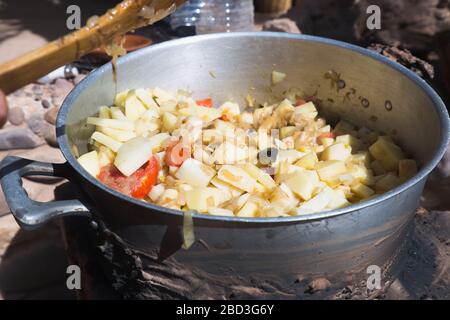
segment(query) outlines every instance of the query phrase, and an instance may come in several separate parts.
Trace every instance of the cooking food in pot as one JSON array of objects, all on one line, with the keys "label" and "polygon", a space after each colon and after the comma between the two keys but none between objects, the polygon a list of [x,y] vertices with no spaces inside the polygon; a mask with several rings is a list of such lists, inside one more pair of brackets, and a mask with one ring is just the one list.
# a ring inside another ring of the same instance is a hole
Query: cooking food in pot
[{"label": "cooking food in pot", "polygon": [[[320,116],[313,101],[304,101],[297,93],[289,91],[281,101],[256,105],[253,98],[248,96],[245,108],[229,100],[219,105],[209,97],[195,100],[188,92],[171,93],[159,88],[129,90],[116,94],[114,106],[101,106],[98,116],[87,118],[87,124],[96,126],[90,142],[91,151],[78,158],[79,163],[92,175],[111,188],[129,196],[173,209],[190,210],[212,215],[250,217],[274,217],[306,214],[344,207],[392,189],[417,173],[417,165],[390,137],[342,120],[332,127]],[[284,80],[282,73],[272,73],[274,83]]]}]

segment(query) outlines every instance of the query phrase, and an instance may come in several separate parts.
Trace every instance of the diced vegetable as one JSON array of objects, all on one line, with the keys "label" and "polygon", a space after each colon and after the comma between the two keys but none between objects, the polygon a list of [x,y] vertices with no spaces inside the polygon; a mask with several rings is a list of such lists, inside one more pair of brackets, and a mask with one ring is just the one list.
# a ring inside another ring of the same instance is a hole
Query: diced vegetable
[{"label": "diced vegetable", "polygon": [[254,165],[250,163],[246,163],[248,164],[245,164],[244,169],[247,173],[259,182],[268,190],[272,189],[277,186],[276,185],[275,181],[273,180],[271,176]]},{"label": "diced vegetable", "polygon": [[365,199],[370,197],[376,192],[362,183],[357,183],[351,186],[351,190],[359,197],[363,199]]},{"label": "diced vegetable", "polygon": [[271,80],[273,85],[277,84],[281,82],[285,79],[287,75],[284,73],[276,71],[272,71],[272,73]]},{"label": "diced vegetable", "polygon": [[256,180],[250,176],[247,172],[240,168],[235,166],[229,165],[223,165],[218,172],[218,178],[240,189],[251,193],[255,190]]},{"label": "diced vegetable", "polygon": [[126,97],[125,104],[125,114],[127,118],[133,121],[137,120],[144,113],[145,113],[146,109],[142,102],[134,95],[133,95]]},{"label": "diced vegetable", "polygon": [[205,98],[207,99],[197,100],[196,99],[196,103],[197,105],[211,108],[213,106],[213,102],[211,98]]},{"label": "diced vegetable", "polygon": [[343,174],[347,171],[345,163],[346,162],[334,160],[329,160],[331,161],[323,161],[319,162],[316,166],[316,170],[321,180],[325,182],[331,181],[335,179],[339,176]]},{"label": "diced vegetable", "polygon": [[315,188],[315,184],[312,178],[303,172],[298,172],[294,173],[291,177],[286,180],[285,183],[291,190],[303,200],[309,200],[312,196],[312,194]]},{"label": "diced vegetable", "polygon": [[215,170],[208,166],[195,159],[190,158],[183,162],[180,168],[176,173],[175,177],[179,179],[187,182],[193,186],[200,187],[206,187],[215,174]]},{"label": "diced vegetable", "polygon": [[315,152],[309,152],[301,158],[295,163],[295,165],[311,170],[315,169],[316,165],[318,162],[319,161]]},{"label": "diced vegetable", "polygon": [[[323,117],[318,117],[318,110],[314,103],[316,96],[305,97],[303,87],[285,90],[280,100],[259,104],[261,95],[248,95],[242,113],[239,104],[231,101],[217,102],[220,108],[214,108],[212,99],[193,100],[192,93],[180,90],[175,94],[158,88],[121,91],[114,99],[115,106],[98,106],[98,117],[88,117],[86,131],[92,133],[88,148],[93,151],[79,157],[78,148],[72,148],[81,165],[103,183],[121,193],[175,210],[192,210],[199,213],[222,216],[251,218],[258,217],[281,217],[338,209],[394,188],[416,174],[418,169],[415,161],[406,158],[401,148],[394,143],[393,139],[365,127],[359,128],[343,119],[332,129]],[[189,247],[194,241],[192,214],[188,211],[184,216],[183,235],[184,247]],[[274,71],[272,75],[273,85],[286,79],[286,74]]]},{"label": "diced vegetable", "polygon": [[95,177],[99,174],[100,170],[98,155],[97,151],[94,150],[83,155],[78,158],[78,161],[81,166],[93,176]]},{"label": "diced vegetable", "polygon": [[143,165],[145,164],[152,155],[152,145],[150,140],[146,138],[141,137],[137,137],[130,140],[125,143],[118,149],[114,164],[120,172],[126,176],[130,176],[132,174]]},{"label": "diced vegetable", "polygon": [[405,155],[399,147],[387,139],[380,136],[377,141],[372,145],[368,148],[371,154],[377,161],[379,161],[383,168],[388,171],[392,171],[397,169],[398,167],[399,160],[404,159]]},{"label": "diced vegetable", "polygon": [[111,119],[107,119],[92,117],[88,117],[87,120],[87,124],[95,125],[100,126],[116,129],[123,130],[127,130],[131,131],[134,130],[134,123],[130,121],[126,120]]},{"label": "diced vegetable", "polygon": [[337,143],[325,148],[321,155],[321,160],[327,161],[330,160],[335,160],[346,161],[349,157],[351,154],[351,148],[350,146],[343,143]]},{"label": "diced vegetable", "polygon": [[408,179],[415,175],[417,172],[417,164],[415,160],[407,159],[403,160],[399,160],[399,177],[402,178]]},{"label": "diced vegetable", "polygon": [[106,146],[112,150],[112,151],[117,152],[122,145],[122,143],[100,132],[94,132],[91,137],[92,139],[93,140],[98,142]]}]

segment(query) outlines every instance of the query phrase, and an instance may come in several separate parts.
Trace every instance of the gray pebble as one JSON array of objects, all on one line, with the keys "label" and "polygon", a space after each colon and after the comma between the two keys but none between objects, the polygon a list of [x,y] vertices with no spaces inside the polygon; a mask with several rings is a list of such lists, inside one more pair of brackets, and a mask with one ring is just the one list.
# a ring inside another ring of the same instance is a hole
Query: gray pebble
[{"label": "gray pebble", "polygon": [[43,108],[48,109],[51,107],[51,103],[46,99],[43,99],[41,102]]},{"label": "gray pebble", "polygon": [[18,107],[12,107],[8,112],[8,121],[12,124],[17,126],[23,123],[25,119],[25,114],[22,108]]},{"label": "gray pebble", "polygon": [[58,144],[56,135],[56,131],[54,126],[47,126],[44,130],[44,131],[43,135],[45,140],[48,144],[49,145],[56,148],[58,147]]},{"label": "gray pebble", "polygon": [[28,128],[17,128],[13,127],[6,129],[0,130],[0,150],[21,149],[25,149],[37,147],[44,142]]},{"label": "gray pebble", "polygon": [[50,109],[45,113],[44,117],[47,122],[53,125],[57,124],[56,123],[56,120],[59,109],[56,107],[54,107]]},{"label": "gray pebble", "polygon": [[42,113],[38,113],[36,114],[32,114],[27,120],[27,124],[30,129],[36,134],[42,134],[44,131],[45,127],[50,125],[44,119],[44,117]]}]

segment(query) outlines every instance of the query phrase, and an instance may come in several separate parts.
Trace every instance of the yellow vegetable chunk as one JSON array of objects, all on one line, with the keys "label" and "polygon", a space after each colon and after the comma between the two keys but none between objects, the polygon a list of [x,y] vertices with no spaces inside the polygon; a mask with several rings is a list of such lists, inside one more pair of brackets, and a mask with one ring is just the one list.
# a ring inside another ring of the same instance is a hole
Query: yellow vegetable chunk
[{"label": "yellow vegetable chunk", "polygon": [[125,116],[130,120],[134,121],[138,119],[141,115],[145,113],[146,109],[141,101],[134,95],[131,95],[126,98],[125,103]]},{"label": "yellow vegetable chunk", "polygon": [[126,90],[117,94],[115,98],[114,104],[119,107],[123,107],[125,105],[125,101],[127,97],[130,90]]},{"label": "yellow vegetable chunk", "polygon": [[215,207],[210,207],[208,208],[208,212],[210,215],[221,216],[228,216],[233,217],[234,215],[232,211],[227,209]]},{"label": "yellow vegetable chunk", "polygon": [[163,128],[167,131],[171,132],[177,128],[178,120],[178,119],[176,116],[169,112],[165,112],[164,114],[163,112],[162,120]]},{"label": "yellow vegetable chunk", "polygon": [[414,176],[417,172],[417,164],[415,160],[407,159],[403,160],[399,160],[399,177],[401,178],[408,179]]},{"label": "yellow vegetable chunk", "polygon": [[336,160],[345,161],[348,159],[351,154],[351,150],[352,150],[350,146],[343,143],[337,143],[325,148],[321,155],[321,160],[327,161],[330,160]]},{"label": "yellow vegetable chunk", "polygon": [[252,201],[247,201],[243,207],[237,212],[236,216],[241,217],[247,217],[251,218],[252,217],[256,217],[258,213],[259,208],[257,204]]},{"label": "yellow vegetable chunk", "polygon": [[352,131],[355,130],[355,127],[350,123],[344,120],[340,120],[335,127],[333,131],[336,135],[337,136],[347,134]]},{"label": "yellow vegetable chunk", "polygon": [[365,199],[371,197],[375,192],[374,190],[367,186],[361,183],[356,183],[351,186],[351,191],[359,197],[363,199]]},{"label": "yellow vegetable chunk", "polygon": [[388,138],[379,137],[377,141],[369,147],[369,151],[372,156],[378,161],[379,161],[383,168],[387,171],[392,171],[397,170],[399,160],[404,159],[405,155],[399,147],[387,139]]},{"label": "yellow vegetable chunk", "polygon": [[190,184],[191,185],[197,187],[206,187],[215,174],[215,170],[199,161],[191,158],[185,160],[177,172],[176,171],[175,177]]},{"label": "yellow vegetable chunk", "polygon": [[271,81],[273,85],[277,84],[281,82],[286,78],[286,74],[281,72],[276,71],[272,71],[271,77]]},{"label": "yellow vegetable chunk", "polygon": [[122,143],[100,132],[97,132],[97,131],[92,134],[91,139],[100,143],[106,146],[112,150],[112,151],[117,152],[121,146],[123,144]]},{"label": "yellow vegetable chunk", "polygon": [[276,183],[275,182],[270,175],[256,166],[250,163],[248,163],[244,165],[244,170],[251,176],[263,185],[264,187],[265,188],[269,190],[274,188],[276,187]]},{"label": "yellow vegetable chunk", "polygon": [[303,200],[309,200],[312,196],[314,190],[316,186],[316,184],[312,178],[303,172],[297,170],[290,178],[286,179],[284,183],[298,196]]},{"label": "yellow vegetable chunk", "polygon": [[375,190],[379,192],[385,192],[395,188],[396,187],[401,184],[401,180],[394,174],[392,173],[388,173],[382,177],[376,182],[375,186]]},{"label": "yellow vegetable chunk", "polygon": [[218,178],[240,189],[250,193],[256,191],[256,180],[252,177],[244,170],[238,167],[230,165],[223,165],[219,170],[217,174]]},{"label": "yellow vegetable chunk", "polygon": [[99,118],[108,119],[110,118],[110,108],[105,106],[101,106],[103,107],[100,107],[99,112]]},{"label": "yellow vegetable chunk", "polygon": [[346,173],[347,169],[345,163],[346,162],[334,160],[329,160],[331,161],[320,161],[316,166],[316,170],[321,180],[325,182],[332,181],[336,179],[339,176],[345,173]]},{"label": "yellow vegetable chunk", "polygon": [[100,166],[97,151],[94,150],[79,157],[78,160],[79,164],[88,172],[93,176],[95,177],[99,174],[100,170]]},{"label": "yellow vegetable chunk", "polygon": [[353,151],[357,151],[363,148],[363,145],[361,141],[353,135],[349,134],[344,134],[346,135],[341,135],[336,137],[336,142],[339,143],[343,143],[350,146]]},{"label": "yellow vegetable chunk", "polygon": [[146,138],[140,137],[136,137],[122,144],[122,146],[118,149],[114,164],[119,171],[126,176],[130,176],[138,169],[148,161],[152,155],[151,142]]}]

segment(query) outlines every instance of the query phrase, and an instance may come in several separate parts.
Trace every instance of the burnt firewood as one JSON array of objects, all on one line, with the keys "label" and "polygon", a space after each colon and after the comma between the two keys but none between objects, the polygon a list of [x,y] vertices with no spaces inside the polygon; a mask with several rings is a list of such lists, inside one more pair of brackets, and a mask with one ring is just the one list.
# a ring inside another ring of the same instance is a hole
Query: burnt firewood
[{"label": "burnt firewood", "polygon": [[425,79],[434,79],[434,69],[432,65],[425,61],[415,56],[407,49],[402,49],[398,47],[380,44],[371,44],[368,49],[375,51],[391,60],[396,62],[404,66],[414,72],[421,77]]}]

